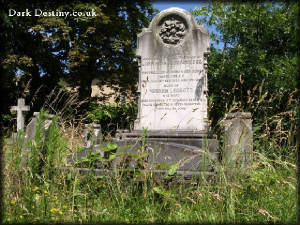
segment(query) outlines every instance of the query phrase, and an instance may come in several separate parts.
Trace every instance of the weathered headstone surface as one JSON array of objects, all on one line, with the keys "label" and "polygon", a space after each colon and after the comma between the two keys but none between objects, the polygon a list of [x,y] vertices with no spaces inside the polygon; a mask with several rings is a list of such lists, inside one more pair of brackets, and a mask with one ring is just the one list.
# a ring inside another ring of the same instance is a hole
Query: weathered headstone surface
[{"label": "weathered headstone surface", "polygon": [[[28,154],[28,150],[27,146],[28,142],[34,139],[36,134],[36,130],[38,123],[38,117],[40,116],[40,112],[34,112],[33,117],[30,121],[26,127],[25,138],[24,142],[24,146],[21,153],[22,157],[21,164],[22,167],[25,167],[26,163],[26,155]],[[42,129],[44,129],[46,136],[45,138],[47,138],[47,133],[48,135],[49,128],[52,122],[52,118],[55,116],[51,114],[45,114],[45,120],[44,120],[42,125]]]},{"label": "weathered headstone surface", "polygon": [[17,111],[17,132],[22,130],[23,132],[24,128],[24,120],[23,111],[29,111],[30,109],[30,107],[25,105],[25,100],[23,98],[19,98],[18,101],[18,105],[16,106],[12,106],[11,109],[13,111]]},{"label": "weathered headstone surface", "polygon": [[[27,141],[28,141],[34,138],[36,133],[36,128],[38,121],[38,117],[40,116],[40,112],[34,112],[34,117],[31,119],[26,128],[26,132],[25,137]],[[43,124],[44,129],[47,131],[49,128],[52,122],[52,118],[55,116],[51,114],[45,114],[45,118],[46,118]]]},{"label": "weathered headstone surface", "polygon": [[252,124],[251,113],[243,112],[237,112],[235,113],[228,113],[225,118],[224,124],[225,130],[225,146],[223,154],[224,162],[228,168],[244,169],[248,168],[252,165],[253,155],[253,139]]},{"label": "weathered headstone surface", "polygon": [[203,26],[199,26],[193,17],[188,11],[177,8],[170,8],[159,13],[152,21],[149,27],[144,29],[138,36],[138,43],[137,56],[139,60],[140,67],[139,78],[139,88],[140,96],[139,100],[138,117],[135,123],[134,130],[141,130],[146,127],[149,130],[187,131],[202,131],[207,130],[208,126],[207,119],[207,74],[206,67],[209,50],[209,33]]}]

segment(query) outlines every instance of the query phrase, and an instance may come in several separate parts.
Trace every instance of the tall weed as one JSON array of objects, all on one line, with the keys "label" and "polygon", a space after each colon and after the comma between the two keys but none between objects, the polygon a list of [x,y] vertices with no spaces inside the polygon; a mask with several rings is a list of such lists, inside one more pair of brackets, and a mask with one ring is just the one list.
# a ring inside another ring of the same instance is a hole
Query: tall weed
[{"label": "tall weed", "polygon": [[[232,177],[228,176],[226,169],[222,163],[215,164],[218,175],[214,183],[200,182],[196,177],[191,179],[187,186],[183,180],[178,179],[179,183],[171,185],[171,180],[161,178],[144,162],[145,144],[145,139],[142,139],[141,151],[132,157],[136,157],[137,166],[129,170],[126,164],[121,164],[116,170],[104,171],[101,175],[95,168],[94,157],[89,158],[93,163],[87,164],[88,169],[85,175],[75,168],[62,169],[68,166],[66,159],[68,154],[74,154],[81,149],[80,122],[72,119],[65,119],[60,116],[54,117],[47,134],[43,128],[43,122],[45,118],[42,113],[39,121],[35,138],[28,143],[27,161],[27,168],[20,167],[22,149],[24,148],[24,134],[20,133],[16,143],[12,144],[6,143],[4,150],[4,186],[3,215],[2,222],[9,223],[29,222],[54,223],[103,223],[107,222],[120,223],[240,223],[296,223],[298,218],[297,195],[298,185],[297,156],[295,134],[296,126],[299,122],[297,109],[291,106],[285,113],[280,113],[271,117],[265,116],[258,119],[254,117],[254,161],[246,176],[239,175]],[[266,107],[258,110],[268,110],[272,97],[261,93],[257,103],[249,94],[249,106],[242,106],[239,102],[228,107],[228,112],[241,111],[250,111],[250,106],[255,112],[255,107]],[[176,164],[169,168],[170,176],[176,176]],[[116,158],[122,156],[111,151],[106,159],[110,160],[111,155]],[[295,95],[291,94],[291,103],[295,100]],[[113,149],[114,143],[106,147]]]}]

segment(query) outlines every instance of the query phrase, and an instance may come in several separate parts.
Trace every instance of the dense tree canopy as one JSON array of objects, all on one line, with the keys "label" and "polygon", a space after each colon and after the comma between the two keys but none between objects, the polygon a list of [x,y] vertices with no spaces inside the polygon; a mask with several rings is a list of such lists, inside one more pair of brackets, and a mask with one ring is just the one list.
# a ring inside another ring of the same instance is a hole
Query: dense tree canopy
[{"label": "dense tree canopy", "polygon": [[[216,28],[216,33],[211,33],[211,38],[214,43],[224,42],[224,49],[218,49],[212,44],[208,70],[209,76],[209,91],[213,105],[211,111],[211,116],[215,124],[224,114],[224,112],[229,111],[229,106],[246,110],[248,110],[253,113],[256,119],[286,111],[288,107],[294,107],[295,114],[298,110],[299,60],[299,6],[297,2],[284,1],[280,2],[250,3],[214,1],[212,3],[204,7],[191,11],[198,18],[199,22]],[[262,98],[269,100],[264,102],[268,105],[261,106],[257,109],[256,103],[262,102]],[[289,100],[293,100],[293,104],[288,104]]]},{"label": "dense tree canopy", "polygon": [[[152,6],[148,0],[138,1],[134,0],[122,1],[93,0],[89,1],[74,1],[66,4],[60,1],[28,1],[18,2],[2,0],[4,6],[1,10],[1,31],[0,35],[1,43],[1,76],[0,80],[1,100],[1,114],[8,113],[9,107],[15,102],[18,97],[25,97],[27,103],[33,103],[33,110],[39,110],[47,94],[58,84],[62,85],[67,83],[70,87],[79,87],[80,100],[90,96],[91,92],[90,84],[94,78],[98,78],[102,84],[106,83],[111,84],[118,83],[123,88],[133,88],[137,81],[137,68],[134,60],[136,44],[136,34],[140,32],[143,27],[147,26],[153,12]],[[65,17],[55,16],[33,16],[35,8],[46,12],[57,11],[74,12],[91,12],[90,16],[69,16]],[[33,15],[25,17],[9,16],[9,8],[24,12],[27,8]]]}]

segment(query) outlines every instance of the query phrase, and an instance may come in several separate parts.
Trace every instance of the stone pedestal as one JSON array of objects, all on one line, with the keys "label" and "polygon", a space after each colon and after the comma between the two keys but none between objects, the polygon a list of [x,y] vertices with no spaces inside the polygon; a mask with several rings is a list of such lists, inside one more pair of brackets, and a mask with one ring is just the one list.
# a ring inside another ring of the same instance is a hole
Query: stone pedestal
[{"label": "stone pedestal", "polygon": [[[149,141],[166,142],[171,142],[181,144],[194,146],[200,148],[204,148],[212,152],[216,152],[218,146],[218,142],[216,139],[212,139],[205,131],[195,132],[187,130],[175,131],[158,130],[156,131],[147,131],[145,138]],[[135,130],[131,132],[127,130],[117,130],[116,137],[116,141],[122,141],[141,138],[144,136],[144,132],[139,130],[139,131]]]},{"label": "stone pedestal", "polygon": [[225,164],[227,168],[233,168],[245,170],[252,165],[253,155],[252,150],[253,152],[253,139],[252,124],[251,113],[245,112],[238,112],[234,113],[229,113],[226,115],[224,123],[225,135],[223,158]]}]

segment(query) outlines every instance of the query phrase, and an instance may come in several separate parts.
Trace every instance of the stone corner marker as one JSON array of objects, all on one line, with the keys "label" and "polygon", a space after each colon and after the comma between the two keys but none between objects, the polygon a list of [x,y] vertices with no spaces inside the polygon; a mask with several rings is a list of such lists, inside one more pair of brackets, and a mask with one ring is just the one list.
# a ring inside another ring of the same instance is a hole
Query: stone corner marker
[{"label": "stone corner marker", "polygon": [[253,139],[252,122],[252,118],[251,113],[247,112],[237,112],[233,113],[228,113],[225,117],[224,125],[225,131],[225,146],[223,154],[224,159],[227,166],[233,168],[246,169],[252,165],[253,157]]},{"label": "stone corner marker", "polygon": [[13,111],[17,111],[17,132],[21,130],[24,130],[24,120],[23,111],[29,111],[30,109],[30,107],[25,105],[25,99],[21,98],[20,99],[19,97],[17,106],[12,106],[11,109]]}]

